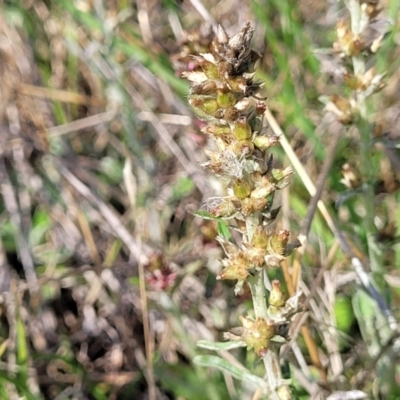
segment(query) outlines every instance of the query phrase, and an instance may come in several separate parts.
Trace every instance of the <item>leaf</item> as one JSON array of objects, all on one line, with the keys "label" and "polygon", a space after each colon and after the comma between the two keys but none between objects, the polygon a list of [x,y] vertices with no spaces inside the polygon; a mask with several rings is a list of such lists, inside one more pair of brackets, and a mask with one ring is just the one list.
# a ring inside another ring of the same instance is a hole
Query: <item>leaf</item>
[{"label": "leaf", "polygon": [[210,213],[206,211],[203,211],[200,210],[193,212],[192,215],[205,219],[218,221],[222,221],[229,220],[235,218],[237,218],[239,214],[237,213],[224,217],[216,217]]},{"label": "leaf", "polygon": [[[175,398],[195,400],[213,399],[213,400],[229,398],[225,388],[221,383],[222,383],[221,377],[215,374],[212,377],[199,367],[195,368],[189,368],[183,364],[169,365],[158,363],[155,366],[155,373],[161,383],[163,388],[167,389],[173,393]],[[126,398],[130,400],[132,396]]]},{"label": "leaf", "polygon": [[221,219],[219,218],[214,216],[210,213],[206,211],[203,211],[199,210],[192,213],[193,215],[204,219],[213,220],[219,221]]},{"label": "leaf", "polygon": [[219,235],[228,240],[231,238],[231,233],[228,226],[227,225],[224,221],[218,221],[217,226],[217,231]]},{"label": "leaf", "polygon": [[198,365],[205,367],[218,369],[222,372],[227,373],[236,379],[248,383],[252,383],[256,386],[262,388],[264,392],[269,392],[269,388],[267,382],[261,378],[252,374],[245,370],[237,367],[233,365],[228,361],[216,356],[206,355],[199,355],[194,357],[193,362]]},{"label": "leaf", "polygon": [[21,367],[21,369],[27,369],[28,352],[28,348],[26,338],[27,338],[24,324],[20,316],[21,315],[17,315],[16,325],[17,347],[17,362]]},{"label": "leaf", "polygon": [[206,340],[200,340],[196,343],[197,347],[209,350],[217,351],[224,350],[229,350],[241,347],[246,347],[247,345],[244,341],[239,341],[215,342]]},{"label": "leaf", "polygon": [[244,280],[238,280],[238,281],[235,286],[234,290],[234,294],[237,296],[240,292],[242,289],[245,282]]},{"label": "leaf", "polygon": [[287,341],[284,337],[279,335],[276,335],[271,338],[271,342],[273,342],[279,344],[286,344],[287,342]]}]

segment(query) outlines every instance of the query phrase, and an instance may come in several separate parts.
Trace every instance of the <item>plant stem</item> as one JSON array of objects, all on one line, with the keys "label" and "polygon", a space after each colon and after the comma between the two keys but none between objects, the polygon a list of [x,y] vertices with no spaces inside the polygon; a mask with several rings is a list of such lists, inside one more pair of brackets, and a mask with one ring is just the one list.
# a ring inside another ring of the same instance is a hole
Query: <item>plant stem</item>
[{"label": "plant stem", "polygon": [[261,271],[254,276],[248,278],[248,282],[250,287],[252,296],[254,313],[256,318],[260,318],[265,319],[267,318],[267,308],[266,295],[266,291],[264,283],[264,271]]},{"label": "plant stem", "polygon": [[[360,137],[360,159],[361,163],[360,170],[364,184],[364,192],[362,197],[365,211],[364,224],[366,232],[369,258],[372,271],[376,272],[380,272],[382,267],[382,254],[375,240],[376,228],[374,221],[375,215],[375,198],[373,185],[374,173],[374,169],[371,163],[372,126],[368,121],[368,113],[365,95],[357,92],[356,96],[357,106],[359,113],[359,119],[357,125]],[[345,2],[350,12],[352,33],[357,36],[363,31],[368,23],[368,18],[361,8],[360,0],[347,0]],[[366,69],[365,60],[363,54],[352,56],[353,71],[355,75],[360,75],[365,73]]]}]

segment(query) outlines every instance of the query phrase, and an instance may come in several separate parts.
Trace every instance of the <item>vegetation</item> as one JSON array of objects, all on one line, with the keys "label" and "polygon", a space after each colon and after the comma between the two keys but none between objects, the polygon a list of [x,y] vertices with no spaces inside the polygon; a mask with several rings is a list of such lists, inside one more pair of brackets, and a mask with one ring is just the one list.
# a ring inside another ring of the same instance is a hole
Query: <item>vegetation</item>
[{"label": "vegetation", "polygon": [[[400,237],[398,126],[400,63],[398,43],[400,23],[397,0],[375,2],[348,0],[344,2],[260,0],[252,2],[188,2],[66,1],[18,0],[0,3],[0,150],[0,399],[273,399],[400,399],[399,342],[398,334]],[[296,303],[278,324],[273,318],[294,299]],[[258,197],[253,194],[272,182],[273,190]],[[223,59],[235,68],[221,69]],[[234,115],[227,113],[230,108],[241,111]],[[200,54],[214,53],[214,60]]]}]

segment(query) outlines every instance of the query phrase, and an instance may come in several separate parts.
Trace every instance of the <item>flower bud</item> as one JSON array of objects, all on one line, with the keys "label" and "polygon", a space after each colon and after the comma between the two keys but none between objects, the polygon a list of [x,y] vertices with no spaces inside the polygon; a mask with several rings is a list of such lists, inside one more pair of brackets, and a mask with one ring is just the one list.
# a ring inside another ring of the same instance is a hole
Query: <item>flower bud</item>
[{"label": "flower bud", "polygon": [[244,280],[248,277],[249,273],[249,269],[250,267],[249,262],[245,255],[243,251],[240,251],[235,254],[231,256],[227,259],[222,260],[222,265],[223,263],[224,268],[218,276],[217,279],[224,280]]},{"label": "flower bud", "polygon": [[290,178],[294,171],[293,170],[291,166],[289,166],[282,170],[278,169],[272,169],[271,174],[275,182],[274,183],[275,188],[281,190],[285,188],[290,182]]},{"label": "flower bud", "polygon": [[293,170],[291,166],[289,166],[283,169],[272,169],[271,174],[276,184],[293,174]]},{"label": "flower bud", "polygon": [[252,201],[252,199],[248,198],[246,198],[241,201],[241,211],[244,216],[247,216],[254,212]]},{"label": "flower bud", "polygon": [[288,241],[290,234],[288,230],[280,230],[278,233],[271,236],[269,244],[269,250],[270,254],[277,253],[275,254],[283,255],[285,251]]},{"label": "flower bud", "polygon": [[339,19],[337,24],[336,31],[338,39],[335,44],[344,55],[349,56],[356,56],[361,52],[362,48],[362,44],[360,35],[354,35],[351,30],[342,19]]},{"label": "flower bud", "polygon": [[243,179],[235,179],[232,186],[235,197],[242,200],[250,195],[251,189],[249,182]]},{"label": "flower bud", "polygon": [[264,259],[265,262],[267,267],[272,268],[276,268],[280,267],[280,263],[286,258],[282,256],[277,254],[272,254],[270,255],[266,255]]},{"label": "flower bud", "polygon": [[202,130],[203,133],[210,134],[215,136],[219,136],[230,135],[231,133],[231,129],[229,125],[217,124],[209,124],[204,128]]},{"label": "flower bud", "polygon": [[234,154],[239,157],[248,157],[252,154],[254,150],[254,146],[252,142],[248,140],[240,140],[242,141],[237,141],[233,142],[230,146],[228,146],[229,150],[233,151]]},{"label": "flower bud", "polygon": [[353,100],[349,100],[341,96],[336,95],[332,95],[328,97],[329,101],[326,104],[326,109],[331,112],[337,117],[338,121],[345,125],[350,124],[354,119],[356,114],[355,105]]},{"label": "flower bud", "polygon": [[234,105],[237,101],[236,97],[233,93],[226,89],[218,89],[217,92],[217,102],[220,108],[226,109],[227,108]]},{"label": "flower bud", "polygon": [[266,248],[268,244],[268,236],[262,226],[257,226],[251,240],[251,245],[258,248]]},{"label": "flower bud", "polygon": [[218,66],[213,63],[206,60],[202,57],[195,57],[196,60],[202,69],[207,78],[212,79],[218,79],[219,75],[218,74]]},{"label": "flower bud", "polygon": [[266,198],[252,198],[251,201],[254,212],[260,212],[264,210],[268,206],[269,202],[270,201]]},{"label": "flower bud", "polygon": [[244,328],[244,331],[241,337],[243,341],[245,341],[249,347],[249,348],[253,348],[257,355],[261,357],[264,355],[268,348],[270,339],[275,335],[275,327],[272,320],[267,321],[261,318],[258,318],[254,321],[249,318],[239,317],[241,321]]},{"label": "flower bud", "polygon": [[275,146],[279,141],[279,137],[274,135],[264,135],[260,136],[257,136],[253,141],[254,145],[259,149],[262,151],[264,151],[271,147]]},{"label": "flower bud", "polygon": [[219,280],[236,280],[243,281],[248,277],[249,273],[243,266],[238,266],[232,265],[229,267],[224,269],[217,275],[216,279]]},{"label": "flower bud", "polygon": [[242,76],[234,76],[236,77],[231,77],[227,82],[230,88],[235,92],[245,93],[246,92],[247,84],[247,79],[246,79]]},{"label": "flower bud", "polygon": [[190,98],[189,101],[190,105],[196,109],[202,110],[205,114],[209,115],[213,115],[218,109],[218,104],[215,98],[209,97],[205,97],[201,98],[200,97],[196,98]]},{"label": "flower bud", "polygon": [[232,72],[233,68],[232,64],[226,61],[221,61],[219,62],[218,63],[218,74],[221,79],[221,77],[227,79],[228,79]]},{"label": "flower bud", "polygon": [[212,80],[208,80],[204,82],[193,86],[192,86],[190,90],[190,94],[193,95],[212,95],[216,93],[217,87],[216,82]]},{"label": "flower bud", "polygon": [[245,140],[250,139],[252,135],[252,131],[250,126],[247,121],[247,117],[245,116],[241,116],[235,121],[233,129],[233,133],[237,140]]},{"label": "flower bud", "polygon": [[271,283],[272,287],[268,298],[268,302],[270,306],[276,307],[278,308],[284,306],[285,302],[285,297],[281,289],[279,280],[273,280]]},{"label": "flower bud", "polygon": [[263,184],[258,187],[254,190],[251,193],[250,197],[256,199],[264,199],[268,197],[275,189],[274,187],[269,181],[263,180]]},{"label": "flower bud", "polygon": [[221,114],[219,117],[219,115],[214,117],[219,118],[223,118],[227,121],[231,121],[232,122],[236,120],[239,116],[239,112],[235,107],[231,106],[224,110],[220,110]]},{"label": "flower bud", "polygon": [[246,257],[249,261],[250,264],[255,267],[262,267],[264,263],[264,258],[266,255],[266,250],[261,248],[260,248],[253,247],[246,250]]},{"label": "flower bud", "polygon": [[218,218],[219,217],[228,217],[233,215],[237,210],[237,208],[232,200],[228,199],[225,199],[225,200],[216,206],[214,207],[210,207],[210,213],[214,216]]}]

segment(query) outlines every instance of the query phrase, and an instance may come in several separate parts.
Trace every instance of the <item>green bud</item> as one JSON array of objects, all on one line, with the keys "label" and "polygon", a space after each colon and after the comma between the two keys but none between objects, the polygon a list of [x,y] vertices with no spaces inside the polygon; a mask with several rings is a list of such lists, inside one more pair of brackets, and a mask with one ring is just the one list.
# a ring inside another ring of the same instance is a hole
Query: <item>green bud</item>
[{"label": "green bud", "polygon": [[212,208],[211,208],[210,212],[216,217],[228,217],[233,215],[237,210],[237,208],[232,200],[227,199],[227,200]]},{"label": "green bud", "polygon": [[253,141],[254,145],[259,149],[262,151],[264,151],[271,147],[275,146],[279,141],[279,137],[275,136],[271,136],[263,135],[261,136],[257,136]]},{"label": "green bud", "polygon": [[230,135],[231,133],[231,129],[229,125],[209,124],[204,128],[203,127],[202,132],[213,135],[218,136]]},{"label": "green bud", "polygon": [[272,235],[270,241],[269,245],[269,249],[270,253],[275,253],[281,255],[285,254],[284,253],[289,239],[290,233],[288,230],[281,230],[276,234]]},{"label": "green bud", "polygon": [[204,58],[200,57],[196,57],[196,59],[201,67],[205,75],[210,79],[218,79],[219,75],[218,73],[218,69],[217,65],[205,60]]},{"label": "green bud", "polygon": [[222,260],[224,268],[221,272],[217,277],[217,279],[224,280],[245,280],[249,274],[248,270],[250,266],[249,262],[242,251],[241,251],[227,259]]},{"label": "green bud", "polygon": [[236,156],[241,157],[248,157],[252,154],[254,150],[254,146],[252,142],[248,140],[240,140],[242,141],[237,141],[233,142],[230,146],[228,146],[229,150],[232,150]]},{"label": "green bud", "polygon": [[253,348],[257,355],[261,357],[265,355],[266,351],[268,350],[269,344],[270,339],[275,335],[276,330],[274,325],[272,321],[267,321],[261,318],[258,318],[254,321],[249,318],[239,317],[241,321],[244,328],[244,332],[241,337],[242,340],[245,341],[250,348]]},{"label": "green bud", "polygon": [[233,131],[234,136],[239,140],[245,140],[250,139],[252,135],[252,131],[250,126],[247,121],[247,117],[245,116],[241,116],[235,121]]},{"label": "green bud", "polygon": [[232,92],[225,90],[221,90],[220,88],[217,92],[217,102],[220,108],[226,109],[227,108],[234,105],[237,101],[236,97]]},{"label": "green bud", "polygon": [[273,280],[271,283],[272,287],[268,298],[268,302],[270,306],[277,307],[277,308],[281,307],[285,305],[285,297],[281,289],[279,280]]},{"label": "green bud", "polygon": [[261,226],[257,226],[253,235],[251,242],[252,245],[258,248],[264,248],[267,246],[268,242],[268,237],[263,227]]},{"label": "green bud", "polygon": [[249,182],[243,179],[235,179],[232,186],[235,197],[241,200],[249,196],[251,192],[251,187],[249,183]]},{"label": "green bud", "polygon": [[274,179],[275,183],[277,183],[289,177],[293,174],[293,170],[291,166],[289,166],[283,169],[272,169],[271,174],[272,178]]},{"label": "green bud", "polygon": [[265,262],[264,259],[266,255],[266,250],[261,248],[253,247],[252,247],[246,250],[246,256],[249,261],[250,264],[255,267],[262,267]]},{"label": "green bud", "polygon": [[205,114],[209,115],[213,115],[218,109],[218,104],[215,98],[210,97],[206,97],[200,98],[190,98],[189,100],[189,104],[196,109],[202,110]]}]

